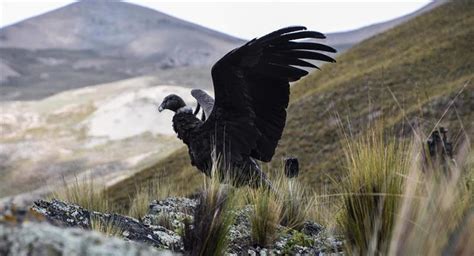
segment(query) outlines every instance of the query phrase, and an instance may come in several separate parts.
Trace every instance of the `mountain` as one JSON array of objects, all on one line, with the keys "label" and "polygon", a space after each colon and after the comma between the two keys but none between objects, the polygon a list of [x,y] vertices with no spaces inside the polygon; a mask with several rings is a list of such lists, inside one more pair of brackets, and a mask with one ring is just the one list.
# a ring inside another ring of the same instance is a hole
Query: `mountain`
[{"label": "mountain", "polygon": [[[470,138],[474,138],[474,67],[472,45],[474,34],[474,17],[472,13],[474,6],[473,1],[453,1],[440,6],[396,27],[363,42],[337,57],[337,63],[323,66],[321,71],[316,71],[292,86],[292,95],[288,113],[287,125],[273,161],[268,167],[280,172],[283,157],[292,156],[299,158],[301,170],[299,178],[317,190],[331,185],[330,178],[341,179],[344,175],[342,147],[339,120],[354,137],[362,133],[371,123],[382,122],[385,128],[402,137],[411,136],[412,127],[418,127],[428,133],[437,124],[448,128],[450,137],[457,147],[464,138],[460,135],[467,133]],[[187,149],[183,147],[168,157],[117,183],[109,188],[109,194],[117,200],[127,201],[127,192],[132,191],[134,186],[155,176],[163,177],[171,187],[180,187],[191,194],[201,182],[202,176],[190,163]]]},{"label": "mountain", "polygon": [[[176,67],[186,67],[194,72],[208,71],[211,64],[230,50],[241,44],[242,40],[190,23],[151,9],[124,2],[95,0],[77,2],[39,16],[2,28],[0,32],[0,69],[2,73],[0,92],[0,100],[25,100],[40,99],[62,91],[100,83],[110,82],[142,75],[154,74],[160,77],[161,73]],[[206,88],[209,84],[199,86]]]},{"label": "mountain", "polygon": [[[159,78],[162,83],[201,88],[208,88],[212,87],[209,75],[210,65],[230,50],[242,44],[242,40],[196,25],[145,7],[113,0],[84,0],[3,28],[0,32],[0,101],[41,99],[63,91],[91,85],[116,81],[142,75],[153,75]],[[367,38],[408,20],[445,2],[436,1],[413,13],[400,18],[351,31],[329,34],[327,42],[340,51],[344,50]]]}]

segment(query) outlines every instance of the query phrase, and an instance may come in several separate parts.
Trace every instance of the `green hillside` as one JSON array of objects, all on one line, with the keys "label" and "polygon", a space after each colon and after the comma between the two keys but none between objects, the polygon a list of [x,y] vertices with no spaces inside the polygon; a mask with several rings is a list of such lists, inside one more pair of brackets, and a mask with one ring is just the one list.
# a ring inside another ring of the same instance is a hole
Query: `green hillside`
[{"label": "green hillside", "polygon": [[[343,172],[340,163],[342,152],[337,115],[341,118],[345,128],[355,135],[364,130],[368,125],[376,120],[383,118],[385,127],[402,136],[410,135],[410,127],[418,125],[429,131],[444,116],[440,124],[450,129],[450,136],[459,137],[462,126],[473,138],[474,102],[474,49],[473,45],[474,35],[474,1],[458,1],[448,3],[382,34],[367,40],[338,57],[336,64],[327,65],[307,77],[293,86],[291,102],[289,107],[287,125],[271,167],[279,166],[283,157],[296,156],[300,159],[301,172],[300,179],[317,189],[329,182],[329,175],[338,179]],[[191,193],[202,181],[201,174],[190,165],[187,150],[183,148],[172,154],[166,159],[128,179],[109,188],[109,193],[116,199],[127,199],[129,191],[142,181],[158,176],[166,180],[166,184],[184,193]],[[445,112],[452,99],[463,89],[449,111]]]}]

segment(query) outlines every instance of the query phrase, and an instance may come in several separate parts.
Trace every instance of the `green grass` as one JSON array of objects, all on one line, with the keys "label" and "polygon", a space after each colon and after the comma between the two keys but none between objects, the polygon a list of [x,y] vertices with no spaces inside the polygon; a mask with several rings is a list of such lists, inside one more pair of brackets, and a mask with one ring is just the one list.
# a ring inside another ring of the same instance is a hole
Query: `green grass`
[{"label": "green grass", "polygon": [[343,229],[348,245],[349,255],[373,255],[386,254],[390,243],[397,211],[400,205],[404,185],[404,181],[411,164],[411,146],[402,140],[397,140],[393,138],[385,139],[382,132],[371,130],[367,134],[357,139],[347,138],[345,149],[346,166],[349,174],[340,184],[343,201],[343,214],[340,218],[340,225]]}]

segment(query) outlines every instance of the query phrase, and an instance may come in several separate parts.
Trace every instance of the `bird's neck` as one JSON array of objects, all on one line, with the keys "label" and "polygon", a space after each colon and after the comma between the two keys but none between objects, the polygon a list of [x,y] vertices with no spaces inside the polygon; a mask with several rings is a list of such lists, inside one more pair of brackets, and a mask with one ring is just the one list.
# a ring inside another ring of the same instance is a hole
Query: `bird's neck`
[{"label": "bird's neck", "polygon": [[177,134],[179,139],[183,140],[184,143],[188,144],[192,135],[192,132],[203,122],[194,116],[196,115],[193,115],[192,110],[188,111],[183,110],[181,111],[178,110],[174,116],[173,119],[173,128],[174,130]]}]

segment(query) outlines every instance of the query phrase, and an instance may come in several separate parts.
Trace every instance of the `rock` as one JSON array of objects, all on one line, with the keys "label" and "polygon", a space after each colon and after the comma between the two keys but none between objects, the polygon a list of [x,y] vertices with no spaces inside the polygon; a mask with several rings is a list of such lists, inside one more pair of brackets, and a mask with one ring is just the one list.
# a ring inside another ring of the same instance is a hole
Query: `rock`
[{"label": "rock", "polygon": [[316,223],[310,221],[306,221],[303,225],[302,232],[303,233],[309,236],[315,236],[319,234],[324,228],[324,227]]},{"label": "rock", "polygon": [[164,200],[159,201],[155,200],[150,203],[150,208],[148,214],[143,217],[142,221],[145,225],[152,226],[162,226],[176,232],[184,228],[184,219],[188,218],[188,219],[192,220],[192,216],[198,200],[186,198],[171,197]]},{"label": "rock", "polygon": [[[112,223],[120,229],[120,238],[126,241],[128,240],[152,246],[159,249],[167,249],[177,252],[184,252],[183,240],[181,236],[186,219],[191,220],[199,199],[171,197],[164,200],[151,202],[148,214],[140,221],[133,218],[116,214],[111,214],[89,211],[78,206],[57,200],[47,201],[41,200],[36,202],[32,209],[36,213],[41,214],[49,222],[56,226],[64,228],[71,227],[79,227],[78,232],[88,232],[83,229],[91,229],[91,219],[106,223]],[[342,239],[332,235],[321,225],[310,221],[306,221],[301,231],[294,230],[281,226],[277,228],[278,235],[273,244],[267,248],[262,248],[252,243],[251,234],[251,225],[249,217],[253,210],[252,206],[246,206],[235,211],[235,220],[228,235],[230,242],[227,255],[338,255],[342,254]],[[54,239],[50,243],[57,243]]]},{"label": "rock", "polygon": [[79,206],[53,199],[51,202],[42,200],[36,201],[32,209],[37,212],[44,215],[48,221],[54,225],[62,227],[79,227],[85,229],[91,229],[91,218],[96,218],[103,223],[111,223],[121,231],[124,238],[130,240],[147,244],[158,248],[167,249],[178,251],[182,250],[182,245],[180,241],[180,237],[172,231],[160,226],[147,226],[135,219],[117,214],[111,214],[95,212],[91,212]]},{"label": "rock", "polygon": [[171,251],[159,250],[148,246],[112,237],[106,237],[97,232],[86,231],[79,228],[62,228],[51,225],[47,223],[36,223],[28,222],[20,225],[10,226],[4,225],[0,225],[0,255],[29,255],[33,256],[62,255],[66,256],[85,255],[112,255],[116,256],[125,255],[174,255]]}]

